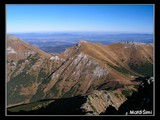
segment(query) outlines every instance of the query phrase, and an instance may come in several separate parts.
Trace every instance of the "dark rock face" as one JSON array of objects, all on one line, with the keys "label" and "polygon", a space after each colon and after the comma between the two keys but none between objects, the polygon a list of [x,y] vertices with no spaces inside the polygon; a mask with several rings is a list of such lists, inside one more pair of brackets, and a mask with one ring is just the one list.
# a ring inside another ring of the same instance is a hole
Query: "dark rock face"
[{"label": "dark rock face", "polygon": [[[138,89],[138,92],[135,92],[131,95],[133,96],[128,96],[128,100],[126,101],[120,106],[118,111],[116,110],[111,106],[105,111],[106,112],[101,114],[103,115],[123,115],[127,114],[130,115],[134,113],[131,111],[135,111],[135,115],[137,110],[138,112],[139,110],[139,114],[142,115],[150,114],[151,116],[153,113],[153,77],[145,77],[140,85]],[[142,81],[142,78],[141,79]]]}]

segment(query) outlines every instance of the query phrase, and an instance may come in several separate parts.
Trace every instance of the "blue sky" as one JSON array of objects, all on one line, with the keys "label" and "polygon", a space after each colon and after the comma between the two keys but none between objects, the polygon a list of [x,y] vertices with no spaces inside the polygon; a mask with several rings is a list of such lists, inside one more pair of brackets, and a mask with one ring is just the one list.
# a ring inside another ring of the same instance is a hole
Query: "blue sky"
[{"label": "blue sky", "polygon": [[45,5],[30,5],[32,4],[24,5],[15,5],[9,4],[7,5],[6,6],[6,21],[7,33],[20,32],[42,32],[67,31],[65,32],[74,31],[86,31],[111,32],[134,33],[153,33],[154,27],[154,16],[153,12],[154,10],[154,6],[152,5],[110,5],[105,4],[101,5],[96,4],[88,5],[82,5],[78,4],[72,5],[67,4],[63,5],[57,4],[58,5],[53,4]]}]

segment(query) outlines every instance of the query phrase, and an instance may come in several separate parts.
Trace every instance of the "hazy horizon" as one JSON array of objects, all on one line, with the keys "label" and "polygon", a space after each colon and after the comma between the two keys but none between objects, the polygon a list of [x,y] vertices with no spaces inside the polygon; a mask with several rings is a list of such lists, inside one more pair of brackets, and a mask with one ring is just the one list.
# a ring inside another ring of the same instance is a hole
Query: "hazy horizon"
[{"label": "hazy horizon", "polygon": [[12,34],[25,41],[26,42],[43,50],[46,52],[55,52],[57,53],[65,51],[65,49],[74,45],[78,43],[79,41],[84,40],[90,42],[92,42],[104,44],[109,44],[119,42],[123,42],[130,41],[148,43],[153,43],[153,34],[130,34],[132,33],[128,34],[108,33],[83,32],[48,32],[50,33],[42,32],[36,33],[16,33]]}]

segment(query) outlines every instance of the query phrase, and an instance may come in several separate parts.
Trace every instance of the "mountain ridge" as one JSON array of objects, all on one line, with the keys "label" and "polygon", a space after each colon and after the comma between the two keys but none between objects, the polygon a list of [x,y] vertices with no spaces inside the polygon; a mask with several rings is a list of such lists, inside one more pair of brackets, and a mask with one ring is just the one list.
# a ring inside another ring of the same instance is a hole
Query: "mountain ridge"
[{"label": "mountain ridge", "polygon": [[[153,59],[153,45],[147,44],[141,44],[132,42],[130,43],[116,43],[108,45],[104,45],[85,41],[81,41],[74,46],[67,49],[64,53],[58,54],[49,54],[42,51],[37,48],[31,47],[29,44],[27,45],[20,40],[20,44],[16,42],[11,43],[12,36],[8,41],[7,48],[9,48],[9,46],[15,50],[16,52],[7,53],[7,74],[8,78],[7,83],[7,103],[8,107],[20,103],[26,103],[35,102],[39,100],[48,99],[55,99],[73,97],[79,95],[89,95],[94,94],[95,90],[102,90],[113,91],[117,90],[121,93],[125,90],[137,90],[133,87],[139,84],[139,82],[133,82],[136,77],[141,76],[145,76],[144,71],[141,66],[141,65],[146,64],[146,68],[148,67],[149,72],[152,73]],[[15,53],[21,51],[25,52],[27,47],[37,52],[27,56],[28,57],[23,56],[23,58],[17,57],[19,59],[16,60],[11,56],[16,55]],[[20,50],[21,44],[26,46],[24,50]],[[18,49],[14,48],[15,44],[20,47]],[[122,101],[125,101],[125,97],[124,97]]]}]

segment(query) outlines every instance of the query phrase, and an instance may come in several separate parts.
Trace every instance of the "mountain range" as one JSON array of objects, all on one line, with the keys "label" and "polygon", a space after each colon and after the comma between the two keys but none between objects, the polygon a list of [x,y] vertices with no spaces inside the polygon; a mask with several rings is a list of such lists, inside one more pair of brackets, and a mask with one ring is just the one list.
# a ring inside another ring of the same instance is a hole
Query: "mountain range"
[{"label": "mountain range", "polygon": [[[106,44],[94,43],[82,40],[75,45],[66,49],[65,52],[57,54],[58,53],[47,53],[31,45],[12,35],[7,35],[7,44],[6,48],[7,64],[7,77],[6,81],[7,85],[7,106],[8,110],[15,111],[18,109],[19,111],[23,109],[22,105],[28,105],[30,110],[40,109],[49,105],[50,104],[54,104],[54,107],[61,101],[65,101],[76,98],[77,97],[83,101],[79,106],[86,114],[93,114],[98,115],[106,111],[109,106],[113,106],[117,110],[126,101],[128,96],[132,96],[133,92],[137,91],[141,81],[136,81],[136,79],[140,77],[153,76],[153,44],[149,43],[129,42],[122,42],[105,45]],[[74,112],[71,114],[75,114],[78,112]]]}]

